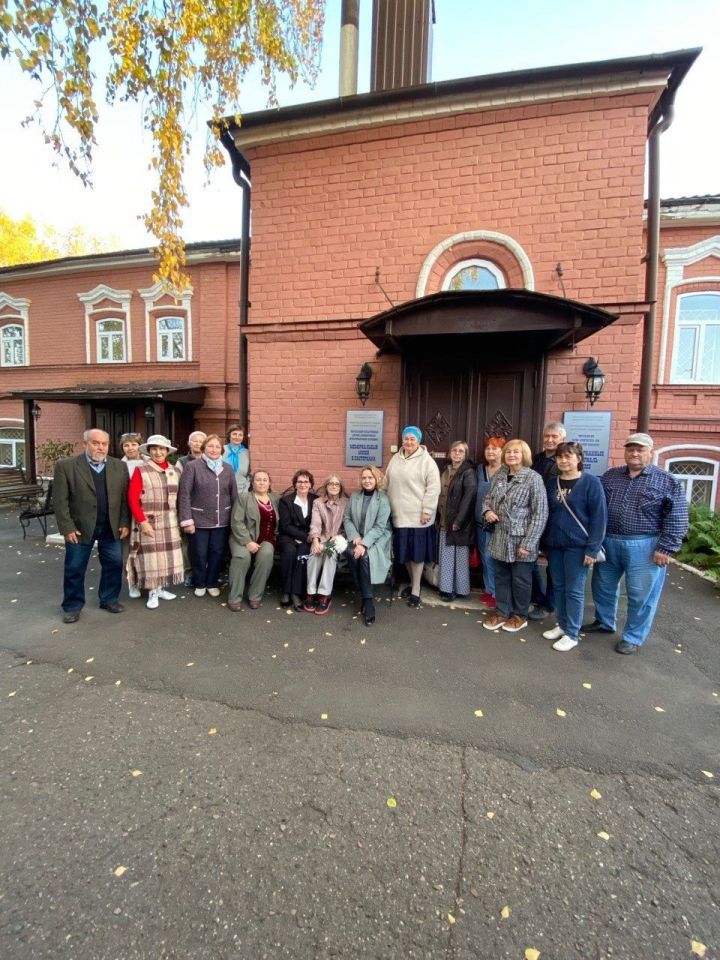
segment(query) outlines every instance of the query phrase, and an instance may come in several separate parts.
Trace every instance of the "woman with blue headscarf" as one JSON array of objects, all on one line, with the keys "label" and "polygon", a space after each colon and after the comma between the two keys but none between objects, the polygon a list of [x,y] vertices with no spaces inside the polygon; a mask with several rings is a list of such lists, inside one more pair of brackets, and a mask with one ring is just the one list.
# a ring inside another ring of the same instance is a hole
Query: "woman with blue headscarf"
[{"label": "woman with blue headscarf", "polygon": [[247,447],[243,444],[245,433],[244,427],[238,424],[233,424],[226,430],[226,444],[223,450],[223,460],[230,465],[235,475],[238,496],[249,489],[250,456]]},{"label": "woman with blue headscarf", "polygon": [[422,442],[422,433],[417,426],[406,426],[402,432],[402,447],[392,458],[386,470],[384,488],[390,501],[393,529],[394,561],[406,564],[411,583],[400,595],[406,598],[410,607],[417,607],[420,602],[420,589],[423,565],[436,559],[436,543],[434,521],[441,488],[439,469]]}]

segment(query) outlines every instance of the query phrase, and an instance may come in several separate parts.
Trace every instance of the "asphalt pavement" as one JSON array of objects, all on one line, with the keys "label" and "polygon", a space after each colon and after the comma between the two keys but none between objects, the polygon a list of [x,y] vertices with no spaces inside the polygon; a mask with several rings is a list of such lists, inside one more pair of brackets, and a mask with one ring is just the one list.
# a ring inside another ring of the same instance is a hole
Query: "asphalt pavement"
[{"label": "asphalt pavement", "polygon": [[219,601],[179,588],[177,599],[152,612],[136,599],[117,617],[96,608],[98,562],[88,577],[88,603],[77,625],[62,625],[59,606],[64,549],[22,537],[13,513],[0,514],[0,764],[2,768],[0,958],[78,960],[174,958],[448,958],[572,960],[720,957],[720,866],[718,712],[720,705],[720,591],[691,573],[672,567],[654,632],[639,655],[624,658],[612,651],[616,637],[589,636],[572,652],[559,655],[541,635],[550,622],[510,635],[485,632],[479,610],[426,604],[416,611],[380,592],[377,625],[365,628],[343,584],[327,617],[285,612],[272,589],[260,610],[232,613]]}]

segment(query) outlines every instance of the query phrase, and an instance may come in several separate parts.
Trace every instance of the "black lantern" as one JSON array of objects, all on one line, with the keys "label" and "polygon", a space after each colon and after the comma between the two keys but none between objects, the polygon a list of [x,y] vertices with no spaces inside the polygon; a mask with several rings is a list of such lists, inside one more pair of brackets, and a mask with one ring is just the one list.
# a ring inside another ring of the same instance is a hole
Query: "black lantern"
[{"label": "black lantern", "polygon": [[31,414],[35,421],[37,422],[42,415],[42,411],[40,405],[34,400],[31,409]]},{"label": "black lantern", "polygon": [[368,363],[364,363],[359,373],[356,378],[356,385],[357,395],[364,407],[370,395],[370,383],[372,376],[372,369]]},{"label": "black lantern", "polygon": [[155,408],[153,404],[147,404],[144,410],[144,415],[147,420],[151,420],[154,419],[155,413]]},{"label": "black lantern", "polygon": [[586,399],[592,407],[602,393],[605,383],[605,376],[598,363],[593,357],[589,357],[583,366],[582,371],[586,378],[585,389]]}]

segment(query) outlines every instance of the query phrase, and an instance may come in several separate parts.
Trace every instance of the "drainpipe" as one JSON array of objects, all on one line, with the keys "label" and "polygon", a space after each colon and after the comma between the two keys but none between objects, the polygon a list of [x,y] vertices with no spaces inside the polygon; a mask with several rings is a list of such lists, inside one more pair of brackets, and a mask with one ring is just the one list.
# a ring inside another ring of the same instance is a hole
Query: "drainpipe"
[{"label": "drainpipe", "polygon": [[238,405],[239,413],[238,420],[249,434],[247,378],[247,339],[242,329],[248,325],[250,248],[251,185],[250,164],[237,148],[231,135],[226,129],[221,136],[221,141],[231,158],[233,178],[242,191],[241,253],[239,303],[239,394]]},{"label": "drainpipe", "polygon": [[358,78],[359,8],[359,0],[342,0],[340,43],[339,66],[339,97],[357,94]]},{"label": "drainpipe", "polygon": [[637,431],[649,433],[653,375],[653,361],[656,317],[660,216],[660,189],[659,185],[660,165],[660,135],[669,128],[674,117],[674,90],[667,89],[658,104],[658,114],[651,119],[648,141],[648,205],[645,288],[645,300],[649,305],[644,319],[642,356],[637,418]]}]

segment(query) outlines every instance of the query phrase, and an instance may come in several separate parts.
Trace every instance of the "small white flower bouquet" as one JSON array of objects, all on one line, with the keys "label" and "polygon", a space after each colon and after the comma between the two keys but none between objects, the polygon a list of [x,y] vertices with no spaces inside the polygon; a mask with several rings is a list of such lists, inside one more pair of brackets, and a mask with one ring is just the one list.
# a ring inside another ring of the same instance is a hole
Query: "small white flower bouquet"
[{"label": "small white flower bouquet", "polygon": [[335,554],[339,557],[344,553],[348,546],[348,542],[345,537],[339,534],[325,543],[323,551],[326,556],[331,557]]}]

